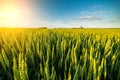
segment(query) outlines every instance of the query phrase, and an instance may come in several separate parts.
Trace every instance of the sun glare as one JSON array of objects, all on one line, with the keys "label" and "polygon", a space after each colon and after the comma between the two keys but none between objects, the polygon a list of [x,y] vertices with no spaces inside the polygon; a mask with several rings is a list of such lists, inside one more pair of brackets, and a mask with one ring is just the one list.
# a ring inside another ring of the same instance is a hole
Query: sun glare
[{"label": "sun glare", "polygon": [[30,17],[31,17],[33,11],[32,11],[28,2],[26,1],[28,0],[0,0],[0,23],[1,23],[0,27],[2,24],[6,26],[10,26],[14,27],[24,25],[25,24],[25,20]]},{"label": "sun glare", "polygon": [[4,17],[9,20],[10,20],[14,19],[19,18],[19,12],[17,8],[14,4],[5,4],[1,6],[0,12],[0,16]]}]

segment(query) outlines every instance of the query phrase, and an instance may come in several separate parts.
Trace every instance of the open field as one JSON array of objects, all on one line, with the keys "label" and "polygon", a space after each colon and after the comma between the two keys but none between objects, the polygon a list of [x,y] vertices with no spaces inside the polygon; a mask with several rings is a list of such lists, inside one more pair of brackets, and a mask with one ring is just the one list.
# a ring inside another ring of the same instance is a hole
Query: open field
[{"label": "open field", "polygon": [[52,80],[107,80],[120,80],[120,29],[39,29],[35,28],[37,29],[0,29],[0,80]]}]

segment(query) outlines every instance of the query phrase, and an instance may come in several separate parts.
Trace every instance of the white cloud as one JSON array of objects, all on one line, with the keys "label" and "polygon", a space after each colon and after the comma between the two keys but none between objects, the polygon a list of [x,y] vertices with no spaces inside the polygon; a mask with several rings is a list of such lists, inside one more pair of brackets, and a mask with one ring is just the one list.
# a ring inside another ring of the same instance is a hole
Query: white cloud
[{"label": "white cloud", "polygon": [[110,21],[107,22],[109,23],[116,23],[118,21],[112,20]]},{"label": "white cloud", "polygon": [[84,15],[85,14],[90,14],[90,12],[88,11],[82,11],[84,12],[81,12],[79,13]]},{"label": "white cloud", "polygon": [[80,12],[80,14],[85,15],[95,15],[104,14],[106,12],[100,11],[96,11],[92,12],[88,11],[82,11],[84,12]]},{"label": "white cloud", "polygon": [[93,12],[93,14],[98,15],[99,14],[103,14],[105,12],[99,11],[95,11],[97,12]]},{"label": "white cloud", "polygon": [[81,20],[101,20],[101,17],[95,16],[87,16],[80,19]]},{"label": "white cloud", "polygon": [[101,7],[103,7],[102,3],[101,5],[95,5],[91,8],[93,9],[103,8]]},{"label": "white cloud", "polygon": [[82,20],[80,21],[87,20],[101,20],[102,18],[98,16],[87,16],[83,17],[77,18],[72,18],[72,20]]}]

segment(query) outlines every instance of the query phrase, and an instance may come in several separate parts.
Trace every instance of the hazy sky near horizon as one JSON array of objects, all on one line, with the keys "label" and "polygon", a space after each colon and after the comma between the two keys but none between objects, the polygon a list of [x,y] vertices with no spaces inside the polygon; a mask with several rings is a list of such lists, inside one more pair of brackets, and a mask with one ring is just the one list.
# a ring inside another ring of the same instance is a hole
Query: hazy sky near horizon
[{"label": "hazy sky near horizon", "polygon": [[114,27],[120,28],[120,0],[0,0],[0,26],[13,27],[40,27],[45,26],[50,28],[53,27],[78,27],[82,26],[88,28],[110,28],[116,28]]}]

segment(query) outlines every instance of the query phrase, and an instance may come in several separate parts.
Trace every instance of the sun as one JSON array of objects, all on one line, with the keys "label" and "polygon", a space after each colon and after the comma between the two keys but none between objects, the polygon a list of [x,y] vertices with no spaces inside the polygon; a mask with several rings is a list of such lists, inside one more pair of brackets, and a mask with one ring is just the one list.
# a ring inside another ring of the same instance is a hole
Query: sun
[{"label": "sun", "polygon": [[16,26],[14,27],[19,26],[24,26],[25,24],[29,24],[30,18],[31,20],[32,15],[34,15],[34,13],[32,12],[34,12],[32,8],[31,9],[32,5],[31,7],[30,2],[27,1],[29,0],[0,0],[0,26],[11,26],[9,27],[13,26],[12,27]]},{"label": "sun", "polygon": [[19,16],[21,16],[20,12],[18,8],[15,4],[8,2],[10,3],[4,3],[0,5],[0,26],[1,26],[5,27],[3,26],[7,27],[5,26],[9,27],[7,26],[12,27],[17,26],[15,25],[18,21],[18,19],[19,21],[21,17]]},{"label": "sun", "polygon": [[20,17],[18,8],[13,4],[8,3],[10,4],[7,3],[0,6],[1,7],[0,10],[0,17],[4,17],[4,18],[9,20],[16,19]]}]

